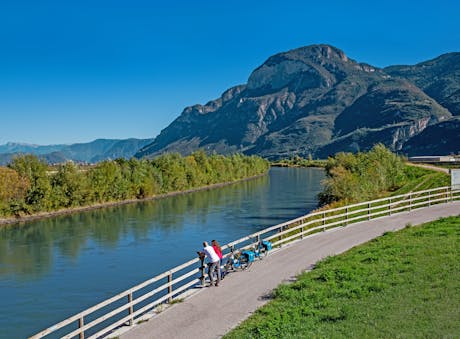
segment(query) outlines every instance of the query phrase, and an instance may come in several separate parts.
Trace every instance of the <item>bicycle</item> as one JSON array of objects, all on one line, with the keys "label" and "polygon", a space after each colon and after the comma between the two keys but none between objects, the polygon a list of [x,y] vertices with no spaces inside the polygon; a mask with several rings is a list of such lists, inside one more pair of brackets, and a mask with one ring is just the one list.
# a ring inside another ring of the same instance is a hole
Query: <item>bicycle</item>
[{"label": "bicycle", "polygon": [[241,270],[245,270],[249,268],[254,260],[254,254],[252,251],[248,251],[234,252],[232,249],[231,253],[226,262],[223,270],[224,276],[230,272],[231,271]]},{"label": "bicycle", "polygon": [[249,250],[237,251],[236,253],[232,248],[229,256],[226,262],[222,271],[222,275],[223,277],[229,273],[238,270],[247,270],[252,264],[256,258],[262,259],[263,257],[268,255],[268,251],[272,249],[271,243],[267,241],[262,241],[256,246],[253,251]]},{"label": "bicycle", "polygon": [[268,256],[269,251],[272,249],[272,246],[270,242],[265,240],[261,241],[257,244],[257,247],[254,247],[254,248],[253,252],[255,253],[255,257],[261,259],[264,257]]}]

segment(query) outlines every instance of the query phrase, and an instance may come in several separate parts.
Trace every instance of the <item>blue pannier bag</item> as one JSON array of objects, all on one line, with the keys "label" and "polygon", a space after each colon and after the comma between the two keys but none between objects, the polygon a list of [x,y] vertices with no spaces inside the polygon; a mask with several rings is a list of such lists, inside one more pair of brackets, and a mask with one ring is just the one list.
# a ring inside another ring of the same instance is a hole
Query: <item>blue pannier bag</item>
[{"label": "blue pannier bag", "polygon": [[262,244],[266,251],[268,251],[272,249],[272,244],[268,241],[264,240],[263,242],[262,240]]},{"label": "blue pannier bag", "polygon": [[246,250],[241,253],[247,258],[248,262],[253,262],[255,258],[255,253],[252,251]]}]

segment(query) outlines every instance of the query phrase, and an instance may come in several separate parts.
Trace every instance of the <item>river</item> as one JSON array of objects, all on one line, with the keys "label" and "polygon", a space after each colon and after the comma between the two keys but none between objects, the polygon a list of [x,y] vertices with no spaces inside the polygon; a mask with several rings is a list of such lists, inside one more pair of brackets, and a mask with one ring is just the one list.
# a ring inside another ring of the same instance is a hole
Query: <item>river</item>
[{"label": "river", "polygon": [[15,225],[0,227],[0,338],[24,338],[162,272],[193,258],[203,241],[217,239],[222,245],[246,235],[307,213],[317,206],[317,195],[321,189],[320,182],[324,177],[324,170],[312,168],[272,168],[267,176],[215,189],[175,196],[162,199],[95,210]]}]

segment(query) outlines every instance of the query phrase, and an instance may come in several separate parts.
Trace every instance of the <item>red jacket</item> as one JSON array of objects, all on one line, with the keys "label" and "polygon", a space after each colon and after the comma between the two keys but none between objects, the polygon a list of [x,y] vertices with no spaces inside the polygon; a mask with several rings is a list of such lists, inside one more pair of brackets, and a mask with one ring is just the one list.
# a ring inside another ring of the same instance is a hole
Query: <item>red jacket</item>
[{"label": "red jacket", "polygon": [[212,246],[219,258],[222,259],[223,255],[222,257],[222,253],[221,250],[216,246],[214,245]]}]

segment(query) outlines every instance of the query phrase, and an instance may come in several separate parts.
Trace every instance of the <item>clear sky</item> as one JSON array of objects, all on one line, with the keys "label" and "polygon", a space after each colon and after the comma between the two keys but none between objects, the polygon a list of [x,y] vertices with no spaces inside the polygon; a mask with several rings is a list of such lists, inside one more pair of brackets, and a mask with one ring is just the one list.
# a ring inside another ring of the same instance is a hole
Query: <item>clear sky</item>
[{"label": "clear sky", "polygon": [[344,1],[235,0],[189,1],[140,1],[94,0],[44,1],[0,0],[0,145],[9,141],[43,144],[86,142],[99,138],[149,138],[155,136],[181,113],[184,107],[213,100],[229,87],[246,82],[250,72],[275,53],[311,44],[326,43],[338,47],[355,60],[382,67],[393,64],[411,64],[430,59],[447,52],[460,51],[460,0],[408,1]]}]

